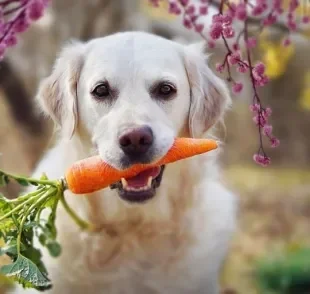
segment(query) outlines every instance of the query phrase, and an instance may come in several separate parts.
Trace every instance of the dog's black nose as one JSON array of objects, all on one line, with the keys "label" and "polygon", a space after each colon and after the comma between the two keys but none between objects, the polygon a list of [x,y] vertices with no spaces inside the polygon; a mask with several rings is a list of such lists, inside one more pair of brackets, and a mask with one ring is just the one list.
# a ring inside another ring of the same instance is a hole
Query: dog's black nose
[{"label": "dog's black nose", "polygon": [[135,156],[144,155],[149,149],[153,143],[153,133],[150,127],[146,126],[142,126],[144,127],[138,127],[127,131],[119,137],[119,145],[126,155],[131,156]]}]

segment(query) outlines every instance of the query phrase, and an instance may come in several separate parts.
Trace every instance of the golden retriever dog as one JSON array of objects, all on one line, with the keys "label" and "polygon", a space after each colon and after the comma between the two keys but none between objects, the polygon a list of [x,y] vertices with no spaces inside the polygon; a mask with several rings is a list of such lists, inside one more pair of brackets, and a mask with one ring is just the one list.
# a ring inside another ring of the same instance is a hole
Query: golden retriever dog
[{"label": "golden retriever dog", "polygon": [[[223,262],[228,252],[231,238],[235,228],[236,206],[235,196],[221,183],[216,151],[157,168],[149,169],[130,179],[125,179],[93,194],[76,196],[66,191],[66,198],[74,210],[81,216],[98,227],[98,231],[94,233],[81,231],[59,204],[57,217],[58,239],[62,246],[62,255],[54,259],[43,249],[44,261],[54,287],[46,293],[61,294],[199,294],[219,294],[219,277]],[[140,32],[125,32],[91,40],[85,43],[75,42],[69,44],[61,51],[50,76],[42,81],[37,96],[41,109],[59,125],[59,137],[54,147],[46,153],[34,172],[35,177],[45,172],[50,178],[61,178],[69,166],[76,161],[97,154],[105,161],[116,168],[123,169],[137,163],[149,163],[164,156],[177,136],[198,137],[209,137],[214,127],[222,118],[231,101],[228,89],[223,81],[214,74],[208,66],[203,44],[183,45],[151,34]],[[37,293],[36,291],[17,288],[14,293]]]}]

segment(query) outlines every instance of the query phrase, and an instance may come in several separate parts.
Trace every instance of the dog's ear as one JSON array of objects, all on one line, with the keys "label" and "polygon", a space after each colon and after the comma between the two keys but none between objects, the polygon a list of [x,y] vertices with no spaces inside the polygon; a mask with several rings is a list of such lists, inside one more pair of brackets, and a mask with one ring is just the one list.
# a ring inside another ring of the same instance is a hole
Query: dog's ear
[{"label": "dog's ear", "polygon": [[189,45],[185,47],[185,66],[187,71],[191,93],[191,103],[189,113],[189,129],[191,137],[200,137],[223,117],[224,112],[231,103],[229,91],[223,80],[216,76],[208,66],[207,61],[208,57],[206,53],[206,49],[204,43],[199,43],[197,44]]},{"label": "dog's ear", "polygon": [[43,80],[40,84],[36,99],[39,103],[39,106],[47,116],[51,117],[56,124],[61,128],[66,136],[72,137],[76,128],[77,122],[77,85],[83,61],[84,44],[74,40],[65,46],[60,53],[54,65],[51,75]]}]

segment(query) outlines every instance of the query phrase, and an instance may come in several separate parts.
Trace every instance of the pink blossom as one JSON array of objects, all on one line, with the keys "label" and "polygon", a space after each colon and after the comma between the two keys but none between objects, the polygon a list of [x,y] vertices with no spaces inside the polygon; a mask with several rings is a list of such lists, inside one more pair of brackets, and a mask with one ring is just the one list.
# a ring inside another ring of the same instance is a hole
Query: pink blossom
[{"label": "pink blossom", "polygon": [[284,39],[283,44],[283,46],[287,47],[288,46],[291,44],[291,40],[289,38],[285,38],[287,39]]},{"label": "pink blossom", "polygon": [[221,23],[217,22],[216,22],[211,25],[210,35],[213,40],[216,40],[220,38],[223,30],[223,27]]},{"label": "pink blossom", "polygon": [[247,14],[246,7],[244,3],[239,3],[236,7],[235,11],[235,15],[238,20],[243,21],[247,18]]},{"label": "pink blossom", "polygon": [[261,76],[262,75],[265,73],[265,66],[262,62],[258,62],[255,66],[253,70],[255,73]]},{"label": "pink blossom", "polygon": [[193,15],[195,12],[195,6],[193,5],[191,5],[186,8],[186,13],[190,15]]},{"label": "pink blossom", "polygon": [[258,16],[264,12],[264,10],[265,10],[263,5],[258,5],[254,7],[252,11],[252,15],[254,16]]},{"label": "pink blossom", "polygon": [[297,25],[295,21],[291,20],[288,22],[288,27],[290,31],[296,31],[297,27]]},{"label": "pink blossom", "polygon": [[239,52],[237,51],[229,55],[227,59],[228,59],[228,62],[232,65],[237,64],[238,62],[241,58],[241,56]]},{"label": "pink blossom", "polygon": [[235,33],[232,27],[230,26],[226,26],[228,27],[224,27],[223,32],[224,37],[229,38],[233,38],[235,34]]},{"label": "pink blossom", "polygon": [[199,9],[199,14],[202,15],[207,15],[208,11],[208,6],[204,5],[202,6],[200,6]]},{"label": "pink blossom", "polygon": [[232,23],[232,17],[230,15],[226,14],[224,16],[223,14],[222,20],[223,24],[228,26],[229,25],[233,24]]},{"label": "pink blossom", "polygon": [[238,82],[234,83],[232,89],[235,94],[239,93],[241,92],[243,88],[243,84],[241,83],[236,83]]},{"label": "pink blossom", "polygon": [[267,121],[270,116],[271,116],[272,112],[271,108],[269,107],[265,108],[267,109],[262,110],[262,115],[266,121]]},{"label": "pink blossom", "polygon": [[280,144],[280,140],[274,137],[270,139],[272,149],[273,148],[275,148],[279,146]]},{"label": "pink blossom", "polygon": [[180,5],[187,6],[189,2],[189,0],[180,0],[178,1],[182,4]]},{"label": "pink blossom", "polygon": [[250,106],[250,111],[255,112],[256,112],[260,111],[261,107],[260,108],[260,104],[255,103],[251,105]]},{"label": "pink blossom", "polygon": [[250,49],[254,48],[257,44],[257,41],[255,37],[251,37],[247,39],[246,44],[249,49]]},{"label": "pink blossom", "polygon": [[307,16],[303,16],[302,21],[302,23],[306,24],[310,23],[310,16],[306,15]]},{"label": "pink blossom", "polygon": [[268,157],[265,155],[260,154],[256,154],[253,156],[253,160],[258,164],[264,167],[268,166],[270,163],[271,162],[270,157]]},{"label": "pink blossom", "polygon": [[14,25],[14,30],[16,33],[20,33],[26,31],[28,28],[30,24],[26,16],[27,15],[23,15],[23,17],[19,18]]},{"label": "pink blossom", "polygon": [[296,10],[297,6],[298,8],[299,2],[298,0],[291,0],[289,4],[289,11],[291,12],[295,10]]},{"label": "pink blossom", "polygon": [[203,31],[204,27],[204,25],[202,24],[196,24],[195,26],[195,30],[197,33],[201,33]]},{"label": "pink blossom", "polygon": [[263,131],[264,135],[270,137],[272,133],[272,126],[271,125],[267,125],[267,124],[263,127]]},{"label": "pink blossom", "polygon": [[239,44],[235,43],[232,45],[233,50],[236,51],[240,50],[240,48]]},{"label": "pink blossom", "polygon": [[275,23],[277,19],[277,16],[273,14],[269,14],[263,21],[263,25],[266,26],[267,26],[271,25]]},{"label": "pink blossom", "polygon": [[193,28],[192,27],[192,23],[190,19],[186,18],[184,18],[183,21],[184,28],[185,27],[189,29]]},{"label": "pink blossom", "polygon": [[15,35],[16,34],[11,34],[4,39],[4,44],[8,47],[12,47],[16,45],[17,43],[17,39]]},{"label": "pink blossom", "polygon": [[30,19],[34,21],[37,20],[42,17],[44,10],[44,4],[42,0],[31,0],[33,1],[29,3],[31,4],[27,7],[27,12]]},{"label": "pink blossom", "polygon": [[208,40],[208,47],[211,49],[215,48],[215,42],[212,40]]},{"label": "pink blossom", "polygon": [[177,3],[175,2],[170,2],[169,5],[169,12],[172,14],[179,14],[180,11],[181,13],[181,11]]},{"label": "pink blossom", "polygon": [[219,63],[217,63],[216,66],[216,70],[220,73],[222,73],[224,69],[224,65]]},{"label": "pink blossom", "polygon": [[244,73],[248,71],[248,66],[245,60],[243,63],[240,63],[239,61],[237,69],[239,71],[237,72]]},{"label": "pink blossom", "polygon": [[212,18],[212,22],[214,23],[218,23],[223,24],[223,16],[219,14],[215,14],[217,15],[213,15]]}]

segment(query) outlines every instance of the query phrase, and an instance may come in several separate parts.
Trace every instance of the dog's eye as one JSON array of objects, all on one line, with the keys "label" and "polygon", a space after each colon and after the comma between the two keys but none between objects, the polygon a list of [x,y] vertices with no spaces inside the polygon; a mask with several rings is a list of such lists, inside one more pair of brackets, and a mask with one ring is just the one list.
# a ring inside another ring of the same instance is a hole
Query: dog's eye
[{"label": "dog's eye", "polygon": [[92,92],[93,95],[97,98],[102,98],[110,96],[110,92],[111,92],[108,84],[106,83],[102,83],[95,87],[93,91]]},{"label": "dog's eye", "polygon": [[157,97],[166,99],[170,97],[174,94],[176,93],[176,88],[172,84],[166,83],[162,83],[157,86],[155,91],[154,93]]}]

